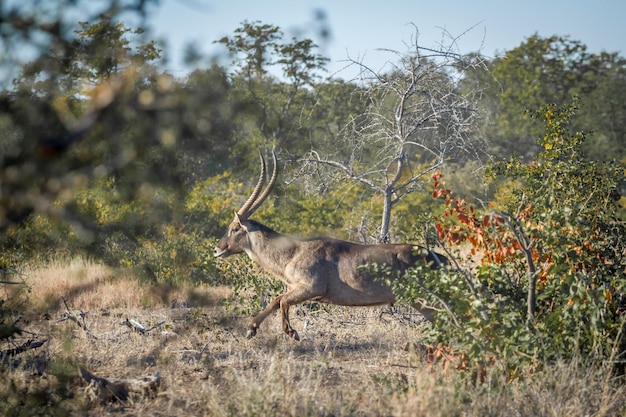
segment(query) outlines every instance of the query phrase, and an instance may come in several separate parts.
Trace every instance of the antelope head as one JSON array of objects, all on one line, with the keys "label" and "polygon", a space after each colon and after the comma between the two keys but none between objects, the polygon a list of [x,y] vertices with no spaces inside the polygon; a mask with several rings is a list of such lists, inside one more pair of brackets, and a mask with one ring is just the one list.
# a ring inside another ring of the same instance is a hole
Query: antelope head
[{"label": "antelope head", "polygon": [[272,176],[264,189],[263,185],[266,175],[266,161],[260,152],[261,168],[260,176],[257,183],[251,195],[242,206],[235,214],[234,219],[229,226],[226,233],[219,241],[214,251],[214,256],[222,258],[245,252],[250,249],[249,234],[253,225],[248,219],[262,204],[268,196],[276,180],[277,174],[277,159],[274,150],[272,150],[273,166]]}]

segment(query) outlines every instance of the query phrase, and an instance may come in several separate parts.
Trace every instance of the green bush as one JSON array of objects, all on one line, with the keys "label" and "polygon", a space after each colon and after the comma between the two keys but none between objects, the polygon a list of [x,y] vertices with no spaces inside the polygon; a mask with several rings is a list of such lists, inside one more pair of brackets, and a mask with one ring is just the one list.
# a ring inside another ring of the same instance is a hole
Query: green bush
[{"label": "green bush", "polygon": [[[521,366],[541,364],[580,355],[594,361],[623,361],[624,345],[622,334],[625,316],[622,312],[626,288],[626,226],[618,217],[619,188],[623,181],[624,168],[621,164],[584,160],[580,147],[586,137],[584,133],[570,134],[568,124],[578,107],[575,100],[573,104],[557,108],[553,105],[543,106],[531,116],[544,121],[546,134],[539,142],[543,150],[528,165],[516,158],[490,166],[487,171],[491,179],[512,181],[520,185],[500,201],[493,202],[487,210],[479,211],[446,189],[439,176],[435,176],[434,197],[444,199],[446,212],[435,222],[439,236],[454,261],[448,271],[413,270],[408,279],[395,284],[395,290],[402,299],[410,301],[421,299],[440,310],[430,334],[432,341],[452,344],[474,364],[501,363],[513,374]],[[469,268],[464,261],[469,258],[480,259],[480,266]]]},{"label": "green bush", "polygon": [[256,266],[251,259],[244,255],[230,257],[226,261],[217,260],[217,267],[223,283],[233,288],[233,294],[231,298],[225,301],[227,307],[232,309],[238,313],[250,316],[258,313],[264,308],[275,298],[284,291],[284,286],[282,282],[276,279]]}]

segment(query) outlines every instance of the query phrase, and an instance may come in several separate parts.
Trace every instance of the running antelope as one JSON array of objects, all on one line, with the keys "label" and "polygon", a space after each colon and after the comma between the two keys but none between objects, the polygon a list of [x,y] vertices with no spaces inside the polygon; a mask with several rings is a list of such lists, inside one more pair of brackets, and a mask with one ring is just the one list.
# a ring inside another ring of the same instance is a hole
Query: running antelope
[{"label": "running antelope", "polygon": [[[249,217],[263,204],[276,180],[277,174],[277,156],[273,153],[273,172],[267,186],[262,190],[266,174],[266,162],[261,154],[261,174],[252,194],[235,214],[234,219],[215,248],[214,256],[222,258],[245,252],[255,263],[285,283],[287,291],[275,299],[249,323],[247,334],[248,338],[255,336],[261,323],[276,310],[281,309],[283,332],[298,341],[300,335],[290,326],[289,315],[290,306],[310,300],[345,306],[369,306],[393,304],[395,299],[391,289],[368,270],[367,265],[377,264],[389,266],[398,276],[419,262],[424,262],[434,268],[447,263],[445,257],[425,248],[410,244],[360,244],[327,237],[300,239],[281,234]],[[418,309],[428,320],[432,321],[432,310],[417,304]]]}]

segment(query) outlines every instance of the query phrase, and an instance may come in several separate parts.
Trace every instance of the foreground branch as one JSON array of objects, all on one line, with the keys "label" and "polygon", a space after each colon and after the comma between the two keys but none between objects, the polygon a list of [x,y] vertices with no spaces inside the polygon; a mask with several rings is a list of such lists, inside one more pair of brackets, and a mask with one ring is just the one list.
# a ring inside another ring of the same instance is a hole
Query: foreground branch
[{"label": "foreground branch", "polygon": [[0,361],[6,358],[15,356],[24,352],[41,347],[41,346],[47,342],[47,338],[46,340],[38,341],[28,340],[20,346],[6,350],[0,351]]},{"label": "foreground branch", "polygon": [[538,273],[532,255],[533,243],[528,235],[524,230],[518,215],[522,207],[521,204],[516,215],[511,215],[507,213],[497,212],[504,220],[513,233],[515,238],[523,252],[527,262],[528,289],[527,298],[527,322],[530,326],[534,321],[536,309],[536,284]]}]

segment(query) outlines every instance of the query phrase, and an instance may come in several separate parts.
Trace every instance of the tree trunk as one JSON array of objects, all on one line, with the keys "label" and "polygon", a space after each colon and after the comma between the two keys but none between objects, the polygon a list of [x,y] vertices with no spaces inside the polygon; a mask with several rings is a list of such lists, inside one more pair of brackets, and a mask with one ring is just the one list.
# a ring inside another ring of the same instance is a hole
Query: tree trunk
[{"label": "tree trunk", "polygon": [[390,241],[389,228],[390,224],[390,220],[392,205],[392,198],[393,188],[389,185],[384,192],[383,209],[380,229],[378,238],[377,239],[378,243],[386,243]]}]

